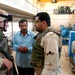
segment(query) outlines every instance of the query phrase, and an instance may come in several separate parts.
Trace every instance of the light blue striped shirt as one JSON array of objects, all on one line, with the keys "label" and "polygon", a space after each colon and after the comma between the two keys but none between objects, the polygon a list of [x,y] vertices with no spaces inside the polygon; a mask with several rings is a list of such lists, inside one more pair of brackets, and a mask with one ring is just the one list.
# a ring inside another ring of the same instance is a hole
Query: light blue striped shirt
[{"label": "light blue striped shirt", "polygon": [[[34,46],[32,46],[34,42],[35,33],[33,33],[33,32],[28,30],[28,33],[24,36],[22,35],[20,31],[15,34],[14,35],[12,39],[12,42],[14,51],[16,51],[16,62],[17,66],[24,68],[29,67],[31,67],[30,63],[31,61],[32,51],[32,47]],[[19,45],[20,46],[24,46],[28,48],[28,52],[26,53],[20,53],[18,50]]]}]

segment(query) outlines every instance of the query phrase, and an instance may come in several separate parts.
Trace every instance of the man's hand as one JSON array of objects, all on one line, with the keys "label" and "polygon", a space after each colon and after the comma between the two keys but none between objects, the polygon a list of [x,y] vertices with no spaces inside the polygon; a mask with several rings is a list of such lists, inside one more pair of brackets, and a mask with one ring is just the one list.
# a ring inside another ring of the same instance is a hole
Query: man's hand
[{"label": "man's hand", "polygon": [[6,70],[10,70],[11,69],[13,65],[11,61],[5,58],[3,60],[3,65],[8,69]]},{"label": "man's hand", "polygon": [[18,48],[19,52],[23,53],[27,53],[28,52],[28,48],[27,47],[19,46]]}]

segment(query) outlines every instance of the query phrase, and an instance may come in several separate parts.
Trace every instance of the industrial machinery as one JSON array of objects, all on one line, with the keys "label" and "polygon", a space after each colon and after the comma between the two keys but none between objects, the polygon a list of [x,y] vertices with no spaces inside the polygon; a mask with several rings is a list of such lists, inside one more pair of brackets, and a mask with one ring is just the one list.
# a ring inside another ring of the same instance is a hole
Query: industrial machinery
[{"label": "industrial machinery", "polygon": [[[75,45],[75,43],[73,44],[73,42],[75,42],[75,31],[70,31],[70,33],[69,33],[69,43],[68,43],[68,56],[69,56],[70,66],[71,67],[71,70],[72,72],[75,72],[75,49],[74,49],[75,48],[74,45]],[[74,48],[73,48],[74,47]]]},{"label": "industrial machinery", "polygon": [[75,49],[74,50],[72,47],[74,46],[74,48],[75,48],[75,44],[75,43],[73,44],[71,43],[75,42],[75,29],[75,25],[72,26],[74,27],[66,27],[62,25],[60,25],[60,28],[62,40],[62,45],[68,45],[68,54],[70,66],[72,72],[75,72]]},{"label": "industrial machinery", "polygon": [[60,31],[62,39],[62,45],[68,45],[69,37],[69,32],[71,31],[75,31],[75,23],[72,27],[70,26],[66,27],[62,25],[60,25]]},{"label": "industrial machinery", "polygon": [[66,45],[68,45],[69,36],[69,32],[70,30],[64,26],[62,25],[60,25],[60,29],[62,40],[62,45],[68,44]]}]

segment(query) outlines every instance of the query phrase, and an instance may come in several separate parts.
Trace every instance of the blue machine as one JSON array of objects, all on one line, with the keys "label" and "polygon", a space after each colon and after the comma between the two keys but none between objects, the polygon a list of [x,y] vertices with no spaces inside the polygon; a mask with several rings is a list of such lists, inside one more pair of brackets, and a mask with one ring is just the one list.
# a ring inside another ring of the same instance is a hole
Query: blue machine
[{"label": "blue machine", "polygon": [[67,44],[68,45],[69,36],[69,32],[70,30],[64,26],[60,25],[60,29],[62,40],[62,45]]},{"label": "blue machine", "polygon": [[72,42],[75,41],[75,26],[74,24],[72,28],[68,27],[70,28],[63,27],[65,26],[60,26],[61,33],[62,41],[62,45],[65,44],[69,45],[68,46],[68,54],[69,58],[70,66],[72,72],[75,72],[75,54],[72,50]]},{"label": "blue machine", "polygon": [[75,31],[75,23],[72,28],[72,31]]},{"label": "blue machine", "polygon": [[75,41],[75,31],[70,31],[69,35],[69,39],[68,48],[68,54],[69,58],[70,66],[72,72],[75,72],[75,53],[73,53],[72,48],[72,42]]},{"label": "blue machine", "polygon": [[74,64],[75,62],[75,54],[73,53],[72,52],[72,42],[75,41],[75,31],[70,31],[69,35],[69,39],[68,48],[68,56],[72,58],[73,58]]}]

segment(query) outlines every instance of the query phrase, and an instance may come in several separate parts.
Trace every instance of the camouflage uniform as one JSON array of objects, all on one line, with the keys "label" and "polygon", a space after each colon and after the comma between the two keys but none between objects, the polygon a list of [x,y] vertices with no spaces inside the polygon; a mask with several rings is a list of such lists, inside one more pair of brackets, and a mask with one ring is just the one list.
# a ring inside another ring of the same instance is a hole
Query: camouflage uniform
[{"label": "camouflage uniform", "polygon": [[[57,32],[50,26],[51,27],[49,27],[44,31],[42,33],[38,33],[36,37],[34,38],[36,39],[34,44],[33,47],[33,52],[32,56],[33,54],[32,59],[32,65],[35,67],[36,75],[41,75],[42,70],[44,66],[44,50],[40,45],[42,37],[45,36],[46,33],[51,32],[55,32],[57,34],[59,33]],[[62,44],[61,43],[61,38],[59,41],[59,48],[60,48]]]},{"label": "camouflage uniform", "polygon": [[[12,68],[12,66],[13,65],[12,62],[10,61],[11,60],[11,55],[10,54],[9,51],[8,51],[9,49],[8,49],[9,47],[8,47],[8,42],[7,39],[3,33],[3,31],[7,31],[7,27],[8,27],[8,21],[12,21],[12,16],[8,14],[5,10],[0,9],[0,75],[9,75],[6,73],[7,72],[7,70],[5,66],[7,66],[8,69],[11,69]],[[6,56],[7,58],[4,57]],[[4,55],[6,55],[4,56]],[[6,65],[4,66],[4,65]],[[10,59],[10,60],[9,59]]]},{"label": "camouflage uniform", "polygon": [[[9,54],[8,49],[8,45],[7,40],[5,36],[1,30],[0,33],[0,48],[2,48],[5,52],[5,53]],[[3,66],[0,67],[0,75],[6,75],[6,68]],[[1,65],[2,65],[3,62],[3,58],[4,56],[0,51],[0,58],[1,61],[2,60],[1,62],[0,60],[0,66]]]}]

